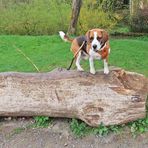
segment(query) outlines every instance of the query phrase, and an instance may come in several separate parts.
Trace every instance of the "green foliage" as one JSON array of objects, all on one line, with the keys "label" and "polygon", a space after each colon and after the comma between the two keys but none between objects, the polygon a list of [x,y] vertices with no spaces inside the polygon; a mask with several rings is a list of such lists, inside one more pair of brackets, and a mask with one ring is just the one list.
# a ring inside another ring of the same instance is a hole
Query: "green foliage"
[{"label": "green foliage", "polygon": [[109,131],[109,128],[108,128],[102,124],[100,124],[98,128],[94,128],[93,132],[97,135],[102,136],[108,135]]},{"label": "green foliage", "polygon": [[51,118],[43,116],[36,116],[35,118],[34,116],[35,124],[34,122],[33,127],[48,127],[49,125],[50,123],[51,125],[52,119]]},{"label": "green foliage", "polygon": [[138,136],[137,135],[145,132],[148,131],[148,117],[143,119],[142,119],[129,123],[130,130],[133,136],[134,137]]},{"label": "green foliage", "polygon": [[[39,35],[56,34],[60,30],[67,31],[69,24],[71,16],[71,8],[72,0],[16,0],[9,0],[3,1],[1,0],[0,13],[0,34],[8,34],[31,35]],[[121,13],[114,11],[122,4],[115,0],[110,0],[112,1],[104,0],[86,0],[83,3],[81,11],[79,20],[77,33],[80,34],[85,34],[88,29],[98,27],[103,28],[109,30],[113,29],[121,20],[123,18],[122,11],[121,12]],[[123,11],[126,12],[128,11]],[[123,15],[126,16],[128,15]]]},{"label": "green foliage", "polygon": [[125,126],[123,125],[121,126],[117,125],[107,126],[103,125],[103,123],[99,125],[98,128],[94,128],[93,131],[94,134],[101,136],[105,136],[112,132],[116,133],[120,133],[122,128]]},{"label": "green foliage", "polygon": [[117,13],[116,13],[113,11],[106,11],[103,7],[104,3],[103,2],[99,4],[97,0],[86,0],[81,9],[79,21],[78,30],[78,34],[82,34],[84,33],[91,28],[103,28],[109,31],[110,30],[116,26],[118,22],[122,19],[122,16]]},{"label": "green foliage", "polygon": [[136,39],[143,41],[148,41],[148,35],[146,36],[136,37]]},{"label": "green foliage", "polygon": [[85,125],[87,124],[81,121],[76,119],[72,119],[71,124],[70,122],[70,127],[72,131],[76,137],[80,137],[85,136],[85,135],[90,133],[92,129],[87,125]]},{"label": "green foliage", "polygon": [[114,125],[110,126],[106,127],[108,126],[105,126],[102,124],[99,125],[98,128],[92,128],[85,123],[81,121],[76,119],[72,119],[70,126],[71,130],[76,137],[82,137],[87,135],[88,134],[93,134],[101,136],[105,136],[109,134],[110,132],[114,132],[117,133],[121,132],[121,130],[123,126]]},{"label": "green foliage", "polygon": [[130,32],[130,28],[126,26],[121,25],[123,26],[119,25],[118,26],[111,30],[110,33],[110,34],[123,33],[129,33]]},{"label": "green foliage", "polygon": [[119,133],[122,131],[125,126],[125,124],[121,124],[123,125],[113,125],[109,126],[109,128],[110,132]]},{"label": "green foliage", "polygon": [[129,5],[129,0],[96,0],[96,1],[99,7],[101,5],[102,8],[106,11],[110,11],[110,12],[114,11],[115,12],[117,10],[123,10],[128,8],[129,7],[128,3]]},{"label": "green foliage", "polygon": [[[76,119],[72,119],[72,121],[70,125],[70,127],[73,133],[76,137],[82,137],[87,135],[88,134],[93,134],[101,136],[105,136],[112,132],[116,133],[120,133],[126,125],[122,124],[124,125],[119,125],[105,126],[102,124],[99,125],[98,128],[92,128],[87,125],[83,122]],[[140,119],[136,121],[132,122],[131,122],[127,124],[130,129],[132,136],[135,137],[140,134],[145,132],[148,131],[148,118],[143,118],[145,119]]]}]

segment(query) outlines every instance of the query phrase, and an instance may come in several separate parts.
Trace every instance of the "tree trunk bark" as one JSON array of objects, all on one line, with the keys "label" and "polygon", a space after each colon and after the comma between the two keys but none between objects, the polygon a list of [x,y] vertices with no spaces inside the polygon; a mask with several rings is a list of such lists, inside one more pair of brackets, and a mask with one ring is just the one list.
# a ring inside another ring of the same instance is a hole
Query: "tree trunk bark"
[{"label": "tree trunk bark", "polygon": [[131,23],[131,27],[132,31],[137,32],[148,32],[148,7],[147,8],[148,4],[148,0],[131,0],[130,3],[130,9]]},{"label": "tree trunk bark", "polygon": [[147,8],[148,4],[148,0],[131,0],[130,3],[130,8],[131,12],[130,10],[131,15],[136,15],[137,14],[139,9],[143,10]]},{"label": "tree trunk bark", "polygon": [[88,73],[82,72],[73,71],[69,71],[61,69],[57,69],[51,72],[47,73],[26,73],[8,72],[0,73],[0,116],[39,116],[41,115],[53,117],[59,117],[78,118],[84,121],[91,126],[97,126],[101,123],[104,123],[106,125],[111,125],[125,123],[141,118],[145,117],[146,113],[146,107],[145,109],[147,94],[148,96],[148,79],[142,75],[135,73],[128,72],[117,68],[113,68],[109,75],[104,75],[102,71],[98,71],[96,75],[92,75]]},{"label": "tree trunk bark", "polygon": [[75,34],[76,33],[76,29],[79,15],[82,3],[82,0],[73,0],[72,9],[72,14],[70,24],[68,30],[68,34]]}]

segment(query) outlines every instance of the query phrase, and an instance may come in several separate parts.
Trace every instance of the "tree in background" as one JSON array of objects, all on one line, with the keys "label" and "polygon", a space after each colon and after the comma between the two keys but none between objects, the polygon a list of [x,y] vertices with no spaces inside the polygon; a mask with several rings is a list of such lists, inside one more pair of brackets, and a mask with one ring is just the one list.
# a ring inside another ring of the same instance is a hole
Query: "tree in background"
[{"label": "tree in background", "polygon": [[75,34],[76,32],[76,30],[78,19],[79,16],[82,3],[82,0],[73,0],[72,7],[72,12],[70,24],[68,30],[68,34]]},{"label": "tree in background", "polygon": [[130,7],[131,23],[131,27],[132,31],[137,32],[148,32],[148,0],[131,0],[130,3]]}]

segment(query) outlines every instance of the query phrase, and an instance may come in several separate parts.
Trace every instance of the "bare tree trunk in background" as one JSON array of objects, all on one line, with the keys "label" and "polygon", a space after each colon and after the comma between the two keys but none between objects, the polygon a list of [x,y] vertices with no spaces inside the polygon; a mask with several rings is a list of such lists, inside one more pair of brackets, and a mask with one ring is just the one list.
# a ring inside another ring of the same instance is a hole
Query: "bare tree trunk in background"
[{"label": "bare tree trunk in background", "polygon": [[148,0],[130,0],[130,14],[132,15],[136,15],[136,14],[139,9],[143,10],[147,8],[148,6]]},{"label": "bare tree trunk in background", "polygon": [[131,27],[132,31],[141,32],[148,32],[148,24],[147,26],[148,20],[148,0],[130,0],[130,7],[131,23]]},{"label": "bare tree trunk in background", "polygon": [[82,0],[73,0],[72,9],[72,14],[70,24],[68,30],[68,34],[75,34],[76,30],[77,23],[80,11],[82,3]]},{"label": "bare tree trunk in background", "polygon": [[130,14],[131,16],[135,14],[137,12],[138,8],[139,0],[130,0]]}]

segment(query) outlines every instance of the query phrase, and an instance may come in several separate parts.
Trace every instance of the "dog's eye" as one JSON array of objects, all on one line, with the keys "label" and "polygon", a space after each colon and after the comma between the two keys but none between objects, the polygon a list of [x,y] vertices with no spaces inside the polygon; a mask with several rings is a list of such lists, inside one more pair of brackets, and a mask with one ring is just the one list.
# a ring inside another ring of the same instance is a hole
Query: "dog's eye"
[{"label": "dog's eye", "polygon": [[95,37],[90,37],[91,42],[94,38]]},{"label": "dog's eye", "polygon": [[98,40],[102,39],[98,36],[97,39]]}]

